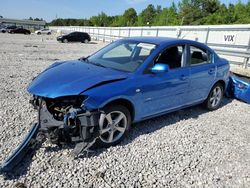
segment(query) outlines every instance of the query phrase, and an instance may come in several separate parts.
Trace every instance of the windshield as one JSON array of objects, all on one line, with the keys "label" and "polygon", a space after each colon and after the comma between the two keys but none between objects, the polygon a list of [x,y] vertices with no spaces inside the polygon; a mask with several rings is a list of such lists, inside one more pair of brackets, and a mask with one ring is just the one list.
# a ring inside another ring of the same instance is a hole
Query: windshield
[{"label": "windshield", "polygon": [[113,43],[102,49],[87,59],[88,62],[99,66],[111,68],[116,69],[121,71],[132,72],[136,70],[153,51],[156,47],[156,45],[154,44],[126,40],[122,40]]}]

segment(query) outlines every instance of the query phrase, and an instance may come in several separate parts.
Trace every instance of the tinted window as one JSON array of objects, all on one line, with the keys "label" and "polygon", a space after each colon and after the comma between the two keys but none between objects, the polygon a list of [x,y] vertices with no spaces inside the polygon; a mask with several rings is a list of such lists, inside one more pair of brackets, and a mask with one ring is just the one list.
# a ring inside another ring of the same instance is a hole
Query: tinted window
[{"label": "tinted window", "polygon": [[74,32],[75,33],[71,33],[67,35],[69,36],[76,36],[78,34]]},{"label": "tinted window", "polygon": [[201,64],[210,63],[212,62],[212,54],[208,51],[204,49],[198,47],[192,46],[190,46],[190,65],[192,66]]},{"label": "tinted window", "polygon": [[175,46],[168,48],[161,53],[159,55],[156,59],[155,62],[155,64],[159,63],[164,64],[168,64],[170,68],[170,69],[179,68],[183,66],[184,66],[184,52],[185,46],[181,45],[177,45],[179,46]]}]

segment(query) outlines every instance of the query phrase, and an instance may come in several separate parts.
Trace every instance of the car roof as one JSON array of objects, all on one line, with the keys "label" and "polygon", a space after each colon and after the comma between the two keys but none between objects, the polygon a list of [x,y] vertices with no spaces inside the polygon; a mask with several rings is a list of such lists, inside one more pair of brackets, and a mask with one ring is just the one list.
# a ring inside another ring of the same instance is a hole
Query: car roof
[{"label": "car roof", "polygon": [[190,43],[205,47],[207,48],[207,46],[199,42],[191,40],[185,39],[176,38],[166,37],[129,37],[131,38],[126,38],[124,39],[134,41],[141,42],[150,43],[158,45],[160,45],[168,43],[168,44],[181,42],[186,43]]},{"label": "car roof", "polygon": [[[72,33],[85,34],[87,33],[85,32],[73,31],[75,32],[70,32]],[[69,34],[70,34],[70,33],[69,32]]]}]

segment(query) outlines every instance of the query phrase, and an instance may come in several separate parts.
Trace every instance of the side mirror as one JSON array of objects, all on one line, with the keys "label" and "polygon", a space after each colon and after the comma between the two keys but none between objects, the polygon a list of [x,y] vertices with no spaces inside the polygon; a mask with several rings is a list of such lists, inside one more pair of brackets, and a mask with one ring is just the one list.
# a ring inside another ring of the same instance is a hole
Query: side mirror
[{"label": "side mirror", "polygon": [[168,72],[170,68],[169,69],[169,65],[160,63],[158,63],[154,65],[151,70],[152,73],[161,73]]}]

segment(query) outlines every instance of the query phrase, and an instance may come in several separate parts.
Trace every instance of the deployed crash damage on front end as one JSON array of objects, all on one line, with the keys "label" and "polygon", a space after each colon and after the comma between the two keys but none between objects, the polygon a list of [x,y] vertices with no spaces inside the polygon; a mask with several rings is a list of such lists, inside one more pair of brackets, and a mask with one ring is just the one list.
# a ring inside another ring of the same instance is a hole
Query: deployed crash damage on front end
[{"label": "deployed crash damage on front end", "polygon": [[[36,96],[30,101],[33,105],[38,111],[39,120],[40,128],[40,134],[47,138],[54,144],[60,145],[66,143],[81,143],[82,148],[76,147],[73,154],[77,155],[82,152],[85,148],[87,149],[93,144],[95,140],[98,136],[98,123],[101,111],[97,110],[90,111],[85,109],[83,102],[85,98],[84,96],[73,96],[61,97],[53,99],[48,98],[36,97]],[[85,142],[84,146],[81,142]]]},{"label": "deployed crash damage on front end", "polygon": [[[115,71],[109,70],[79,61],[72,61],[68,62],[62,62],[53,64],[31,82],[28,88],[28,92],[32,95],[30,102],[37,111],[38,115],[37,121],[33,126],[27,136],[17,149],[12,154],[1,166],[1,172],[9,172],[20,162],[29,148],[36,143],[41,143],[48,139],[54,144],[60,146],[63,144],[74,143],[76,144],[72,154],[77,157],[81,153],[90,151],[90,147],[95,143],[96,139],[100,136],[99,125],[101,114],[105,112],[97,107],[90,106],[91,102],[85,102],[89,100],[89,96],[84,95],[84,92],[100,86],[122,80],[127,77],[123,74],[119,74]],[[94,75],[96,70],[105,76],[101,77]],[[88,82],[84,81],[88,78]]]}]

